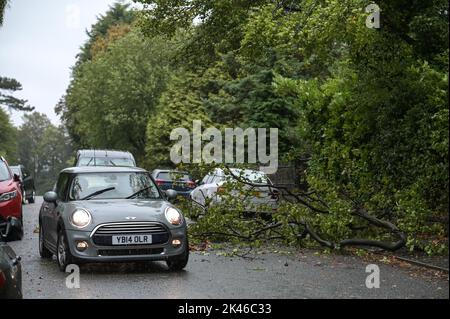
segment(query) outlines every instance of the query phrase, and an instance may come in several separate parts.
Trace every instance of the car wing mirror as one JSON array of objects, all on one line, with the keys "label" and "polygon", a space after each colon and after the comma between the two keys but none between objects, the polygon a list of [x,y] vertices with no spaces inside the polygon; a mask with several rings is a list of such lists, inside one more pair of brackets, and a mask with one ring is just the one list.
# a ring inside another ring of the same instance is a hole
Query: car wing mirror
[{"label": "car wing mirror", "polygon": [[13,178],[15,182],[21,182],[21,179],[19,175],[15,174],[14,174]]},{"label": "car wing mirror", "polygon": [[177,198],[178,194],[178,192],[172,189],[168,189],[170,190],[166,190],[165,193],[168,200],[173,200]]},{"label": "car wing mirror", "polygon": [[43,198],[45,202],[52,203],[56,204],[57,198],[58,200],[58,196],[55,191],[50,191],[46,193],[45,193]]}]

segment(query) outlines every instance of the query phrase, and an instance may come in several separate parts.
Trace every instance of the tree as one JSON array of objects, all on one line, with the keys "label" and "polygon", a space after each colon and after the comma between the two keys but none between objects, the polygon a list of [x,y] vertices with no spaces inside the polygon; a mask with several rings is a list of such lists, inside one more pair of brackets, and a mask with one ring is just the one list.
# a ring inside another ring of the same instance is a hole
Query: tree
[{"label": "tree", "polygon": [[67,95],[58,108],[69,131],[70,135],[75,137],[78,147],[111,148],[127,150],[133,153],[139,162],[144,159],[146,140],[145,132],[149,116],[154,112],[160,96],[164,90],[168,71],[165,52],[170,49],[167,42],[157,38],[147,41],[136,31],[132,31],[110,44],[107,51],[98,54],[94,60],[83,63],[73,72],[73,79],[67,91]]},{"label": "tree", "polygon": [[136,17],[136,13],[130,9],[130,4],[122,4],[117,2],[110,6],[105,15],[100,15],[98,18],[96,23],[92,25],[90,30],[87,33],[88,39],[81,48],[78,58],[77,65],[81,64],[92,59],[93,55],[93,51],[92,50],[95,43],[101,39],[107,37],[109,32],[112,27],[123,25],[131,25]]},{"label": "tree", "polygon": [[6,158],[10,161],[14,160],[16,153],[16,145],[15,140],[16,130],[12,124],[10,120],[9,116],[0,106],[0,156],[4,156]]},{"label": "tree", "polygon": [[188,35],[178,47],[176,54],[177,60],[185,67],[189,67],[193,70],[210,65],[219,59],[219,53],[226,53],[239,47],[242,35],[242,28],[253,9],[270,0],[246,0],[242,1],[230,0],[184,0],[180,1],[174,0],[139,0],[146,6],[142,14],[144,18],[140,20],[140,25],[144,33],[151,38],[156,35],[167,36],[172,39],[180,29],[186,31]]},{"label": "tree", "polygon": [[16,98],[11,95],[6,93],[12,92],[19,91],[23,89],[21,84],[17,80],[9,78],[4,77],[0,77],[0,106],[5,106],[9,108],[9,109],[13,109],[19,111],[33,111],[34,107],[27,105],[27,100],[20,99]]},{"label": "tree", "polygon": [[72,155],[71,142],[68,135],[63,127],[55,127],[45,114],[34,112],[29,114],[25,114],[23,118],[23,123],[19,128],[17,136],[17,143],[18,163],[22,164],[30,170],[35,180],[35,186],[38,193],[41,194],[51,189],[60,171],[64,168],[70,165],[70,161],[73,157]]},{"label": "tree", "polygon": [[[149,38],[158,34],[174,39],[183,31],[186,39],[177,42],[178,57],[174,61],[175,66],[191,70],[202,84],[177,94],[197,93],[211,119],[219,123],[238,123],[242,126],[279,125],[286,147],[280,150],[285,154],[289,151],[294,159],[311,157],[307,173],[309,186],[324,197],[329,206],[327,215],[311,214],[310,208],[295,210],[294,217],[305,220],[328,239],[339,242],[359,229],[359,234],[381,239],[384,234],[373,230],[364,218],[355,228],[355,219],[362,210],[373,212],[375,218],[387,218],[409,234],[408,248],[418,247],[429,252],[445,250],[445,227],[435,220],[444,220],[448,214],[448,120],[448,48],[448,3],[442,0],[424,1],[377,1],[382,11],[380,30],[366,28],[367,15],[364,10],[371,2],[366,0],[324,1],[306,0],[291,6],[292,1],[172,1],[146,0],[147,7],[140,25]],[[148,136],[156,131],[150,122]],[[432,240],[420,240],[428,236]]]},{"label": "tree", "polygon": [[194,74],[187,72],[182,72],[172,76],[167,87],[160,100],[158,106],[153,115],[149,117],[146,134],[147,134],[146,155],[145,165],[150,169],[154,169],[164,167],[174,167],[175,164],[170,161],[170,150],[171,146],[174,142],[170,140],[171,131],[176,128],[191,128],[194,120],[200,120],[205,127],[209,127],[212,123],[208,116],[201,98],[199,86],[201,82]]},{"label": "tree", "polygon": [[0,26],[2,26],[4,19],[4,14],[9,2],[8,0],[0,0]]}]

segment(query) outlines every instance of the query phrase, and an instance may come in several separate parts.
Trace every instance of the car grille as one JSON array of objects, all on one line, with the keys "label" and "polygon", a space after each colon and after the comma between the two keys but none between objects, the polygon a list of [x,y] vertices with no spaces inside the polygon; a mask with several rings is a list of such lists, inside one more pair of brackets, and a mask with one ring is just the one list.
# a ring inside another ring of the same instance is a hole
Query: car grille
[{"label": "car grille", "polygon": [[147,248],[145,249],[104,249],[98,250],[98,255],[103,256],[128,256],[147,255],[151,255],[162,254],[163,252],[163,248]]},{"label": "car grille", "polygon": [[106,224],[99,227],[92,236],[93,240],[96,245],[105,246],[112,246],[112,235],[127,235],[148,234],[152,234],[152,244],[163,244],[169,242],[169,233],[165,226],[159,223],[153,222],[131,222],[129,223],[122,223]]}]

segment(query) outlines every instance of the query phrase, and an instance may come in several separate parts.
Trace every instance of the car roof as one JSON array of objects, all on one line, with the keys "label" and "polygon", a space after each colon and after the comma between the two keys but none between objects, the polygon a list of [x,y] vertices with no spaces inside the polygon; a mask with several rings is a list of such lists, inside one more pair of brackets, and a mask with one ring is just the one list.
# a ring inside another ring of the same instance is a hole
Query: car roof
[{"label": "car roof", "polygon": [[137,172],[135,173],[148,172],[144,169],[135,167],[121,167],[99,166],[86,166],[84,167],[73,167],[67,168],[61,171],[61,173],[77,174],[88,173],[111,173],[126,172],[130,173]]},{"label": "car roof", "polygon": [[107,157],[122,158],[133,158],[133,155],[129,152],[125,151],[109,150],[103,150],[90,149],[86,150],[79,150],[77,153],[77,157]]}]

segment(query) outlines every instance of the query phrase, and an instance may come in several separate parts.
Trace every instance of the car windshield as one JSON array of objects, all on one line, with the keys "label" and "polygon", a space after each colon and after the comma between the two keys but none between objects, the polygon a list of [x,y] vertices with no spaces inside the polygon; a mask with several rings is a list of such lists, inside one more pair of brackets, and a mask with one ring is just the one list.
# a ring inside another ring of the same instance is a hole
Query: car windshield
[{"label": "car windshield", "polygon": [[121,158],[101,157],[83,157],[85,158],[80,158],[78,165],[79,166],[111,166],[130,167],[134,167],[135,165],[133,161],[129,158]]},{"label": "car windshield", "polygon": [[135,194],[137,195],[132,198],[141,199],[155,199],[160,198],[160,196],[156,186],[152,181],[148,173],[123,172],[115,173],[89,173],[77,174],[72,181],[69,190],[69,196],[70,200],[81,200],[86,198],[95,193],[104,190],[108,190],[104,192],[92,197],[91,200],[100,199],[126,199]]},{"label": "car windshield", "polygon": [[3,161],[0,160],[0,181],[10,180],[9,179],[11,178],[10,175],[9,171],[6,165]]},{"label": "car windshield", "polygon": [[179,172],[172,171],[168,172],[161,172],[157,175],[157,179],[168,181],[176,180],[177,181],[190,181],[191,179],[189,175],[185,173]]}]

